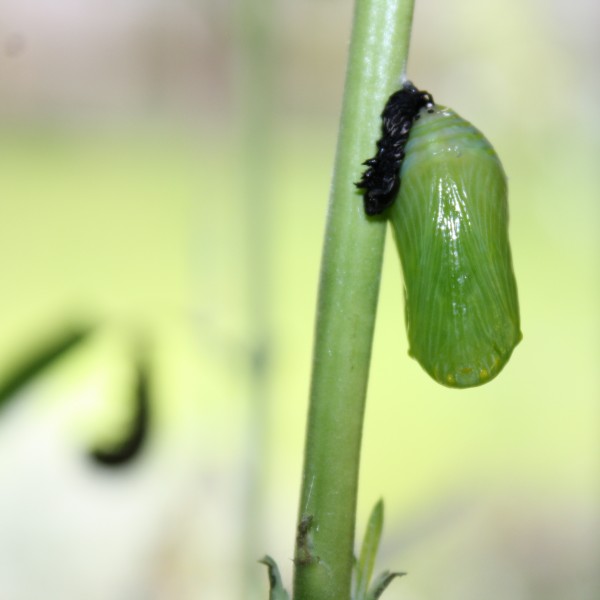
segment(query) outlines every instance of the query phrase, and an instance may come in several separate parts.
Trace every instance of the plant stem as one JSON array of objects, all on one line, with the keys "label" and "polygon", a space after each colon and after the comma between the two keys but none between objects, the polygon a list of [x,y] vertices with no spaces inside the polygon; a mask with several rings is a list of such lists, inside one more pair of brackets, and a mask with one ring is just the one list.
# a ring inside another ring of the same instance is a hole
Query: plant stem
[{"label": "plant stem", "polygon": [[384,246],[386,220],[381,218],[366,218],[361,197],[354,185],[361,175],[363,161],[373,155],[380,128],[380,114],[389,94],[399,87],[405,72],[414,0],[356,0],[349,59],[321,271],[304,467],[295,554],[294,600],[345,600],[350,599],[357,489],[363,416]]}]

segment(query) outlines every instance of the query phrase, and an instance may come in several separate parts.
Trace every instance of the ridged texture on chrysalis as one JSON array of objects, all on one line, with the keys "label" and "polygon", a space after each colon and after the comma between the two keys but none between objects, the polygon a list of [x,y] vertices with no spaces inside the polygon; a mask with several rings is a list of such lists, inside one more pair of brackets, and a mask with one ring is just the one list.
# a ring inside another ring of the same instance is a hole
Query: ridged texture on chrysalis
[{"label": "ridged texture on chrysalis", "polygon": [[401,172],[400,195],[391,208],[391,218],[403,268],[405,288],[405,307],[410,353],[436,381],[447,386],[464,388],[483,384],[495,377],[506,363],[521,337],[518,301],[508,237],[507,183],[503,168],[492,146],[478,130],[448,109],[437,106],[431,111],[422,110],[411,131]]}]

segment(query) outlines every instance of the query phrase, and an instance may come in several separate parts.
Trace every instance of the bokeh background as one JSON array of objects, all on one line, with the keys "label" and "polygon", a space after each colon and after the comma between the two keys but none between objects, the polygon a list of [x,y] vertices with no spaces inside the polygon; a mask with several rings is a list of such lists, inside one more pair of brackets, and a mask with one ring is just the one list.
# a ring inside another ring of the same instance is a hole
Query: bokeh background
[{"label": "bokeh background", "polygon": [[[266,551],[278,560],[285,582],[290,584],[319,262],[353,6],[348,0],[238,0],[0,0],[0,384],[50,339],[71,327],[95,326],[82,342],[6,396],[0,404],[0,600],[162,600],[267,598],[267,575],[257,561]],[[409,64],[409,78],[484,131],[501,156],[509,177],[513,257],[519,288],[524,338],[504,372],[488,386],[460,392],[437,386],[407,354],[399,262],[391,238],[387,244],[365,426],[358,519],[359,537],[372,504],[384,497],[387,517],[379,566],[408,572],[384,596],[406,600],[597,600],[600,596],[600,177],[598,42],[600,5],[589,0],[417,1]],[[134,413],[135,367],[142,351],[150,393],[147,436],[132,459],[111,467],[91,459],[90,451],[126,436]]]}]

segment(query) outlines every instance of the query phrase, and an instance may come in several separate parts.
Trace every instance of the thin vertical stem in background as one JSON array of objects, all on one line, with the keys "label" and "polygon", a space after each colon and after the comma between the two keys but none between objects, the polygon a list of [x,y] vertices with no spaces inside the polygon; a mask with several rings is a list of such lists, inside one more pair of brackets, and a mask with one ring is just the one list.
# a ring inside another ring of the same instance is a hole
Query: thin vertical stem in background
[{"label": "thin vertical stem in background", "polygon": [[405,72],[414,0],[356,0],[349,59],[321,271],[304,467],[295,552],[294,600],[346,600],[350,599],[357,490],[363,417],[383,253],[386,223],[384,219],[367,219],[363,211],[362,200],[354,185],[363,170],[362,161],[373,155],[380,128],[380,114],[389,94],[399,87]]},{"label": "thin vertical stem in background", "polygon": [[245,600],[260,597],[262,575],[256,567],[256,561],[264,549],[265,513],[263,491],[265,487],[264,475],[267,452],[267,428],[269,411],[270,298],[270,209],[273,149],[274,110],[275,102],[274,2],[270,0],[243,0],[238,7],[238,71],[241,127],[241,156],[240,175],[245,235],[243,254],[245,258],[249,372],[248,389],[249,409],[245,449],[243,510],[244,536],[242,546],[243,576],[239,596]]}]

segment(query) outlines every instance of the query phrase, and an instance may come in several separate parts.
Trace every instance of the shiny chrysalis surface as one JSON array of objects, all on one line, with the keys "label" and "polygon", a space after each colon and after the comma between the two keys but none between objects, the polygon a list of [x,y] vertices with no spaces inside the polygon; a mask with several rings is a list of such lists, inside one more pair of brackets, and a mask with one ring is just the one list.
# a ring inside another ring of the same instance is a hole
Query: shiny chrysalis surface
[{"label": "shiny chrysalis surface", "polygon": [[446,386],[464,388],[483,384],[495,377],[502,370],[521,337],[518,301],[508,237],[507,183],[503,168],[492,146],[478,130],[451,110],[437,105],[429,111],[422,109],[411,130],[401,171],[401,184],[398,198],[389,211],[403,267],[405,290],[405,312],[409,342],[409,352],[435,380]]}]

